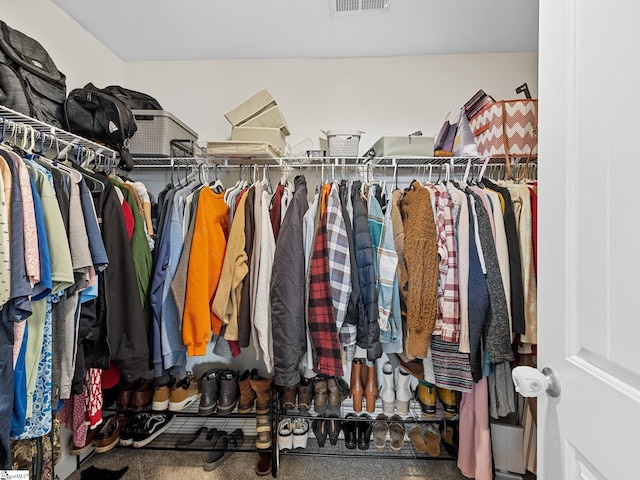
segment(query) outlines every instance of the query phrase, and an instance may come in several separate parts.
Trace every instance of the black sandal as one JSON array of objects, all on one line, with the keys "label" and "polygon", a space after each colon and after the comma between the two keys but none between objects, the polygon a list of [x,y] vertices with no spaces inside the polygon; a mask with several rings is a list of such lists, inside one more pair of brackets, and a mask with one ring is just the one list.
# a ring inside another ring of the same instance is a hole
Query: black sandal
[{"label": "black sandal", "polygon": [[238,444],[242,442],[244,438],[243,430],[239,428],[235,430],[232,433],[227,435],[229,440],[229,445],[230,445],[236,448],[238,447]]}]

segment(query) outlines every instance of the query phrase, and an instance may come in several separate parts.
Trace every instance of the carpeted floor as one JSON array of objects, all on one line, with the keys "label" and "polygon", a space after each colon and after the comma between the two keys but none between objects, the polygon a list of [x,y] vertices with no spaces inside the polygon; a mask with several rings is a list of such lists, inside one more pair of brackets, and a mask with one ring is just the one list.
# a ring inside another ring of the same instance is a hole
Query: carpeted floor
[{"label": "carpeted floor", "polygon": [[[82,465],[81,471],[90,466],[112,470],[118,470],[125,466],[129,466],[127,473],[123,476],[123,480],[176,480],[198,480],[202,479],[245,480],[249,478],[259,478],[254,471],[257,454],[241,452],[230,454],[213,472],[205,472],[202,467],[206,453],[198,452],[121,449],[115,449],[107,453],[94,455]],[[369,479],[382,478],[390,480],[396,479],[419,480],[463,480],[467,478],[460,474],[454,461],[442,460],[407,460],[337,457],[321,457],[286,455],[281,457],[278,478],[287,479],[321,480],[334,479]],[[67,478],[74,480],[80,480],[80,470]]]}]

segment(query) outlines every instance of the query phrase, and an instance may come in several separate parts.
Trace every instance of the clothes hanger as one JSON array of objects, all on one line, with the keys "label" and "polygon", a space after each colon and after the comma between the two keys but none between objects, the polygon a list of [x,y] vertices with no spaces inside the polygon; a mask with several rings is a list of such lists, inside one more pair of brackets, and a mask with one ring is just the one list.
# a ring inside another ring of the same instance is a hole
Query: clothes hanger
[{"label": "clothes hanger", "polygon": [[397,190],[398,188],[398,166],[396,162],[394,160],[394,170],[393,174],[394,190]]},{"label": "clothes hanger", "polygon": [[4,115],[0,115],[0,118],[2,118],[2,131],[0,139],[0,144],[4,143],[6,137],[7,129],[7,121],[5,116]]},{"label": "clothes hanger", "polygon": [[215,163],[215,171],[214,173],[215,177],[214,181],[210,184],[211,189],[216,193],[220,194],[220,193],[224,192],[224,186],[219,178],[219,165]]}]

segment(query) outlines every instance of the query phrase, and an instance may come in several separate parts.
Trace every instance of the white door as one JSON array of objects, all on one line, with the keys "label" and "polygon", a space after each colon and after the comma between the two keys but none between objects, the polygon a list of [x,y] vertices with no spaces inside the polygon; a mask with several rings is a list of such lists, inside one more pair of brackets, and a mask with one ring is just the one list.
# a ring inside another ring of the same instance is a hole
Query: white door
[{"label": "white door", "polygon": [[558,372],[562,391],[559,397],[540,396],[538,410],[538,475],[543,479],[640,479],[640,187],[640,2],[633,0],[540,0],[539,97],[539,136],[540,176],[539,205],[539,368],[550,367]]}]

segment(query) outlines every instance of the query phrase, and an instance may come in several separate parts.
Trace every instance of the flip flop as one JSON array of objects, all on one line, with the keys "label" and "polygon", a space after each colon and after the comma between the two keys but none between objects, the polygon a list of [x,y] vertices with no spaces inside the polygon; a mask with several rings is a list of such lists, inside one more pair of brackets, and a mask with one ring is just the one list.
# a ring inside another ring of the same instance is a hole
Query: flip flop
[{"label": "flip flop", "polygon": [[389,419],[383,412],[377,416],[376,421],[373,425],[372,429],[372,433],[374,444],[378,451],[384,451],[386,445],[386,441],[387,433],[389,429],[389,424],[387,423]]},{"label": "flip flop", "polygon": [[389,427],[390,439],[390,445],[392,450],[396,452],[400,451],[404,442],[405,432],[405,428],[401,422],[402,418],[397,415],[393,415],[390,419]]}]

